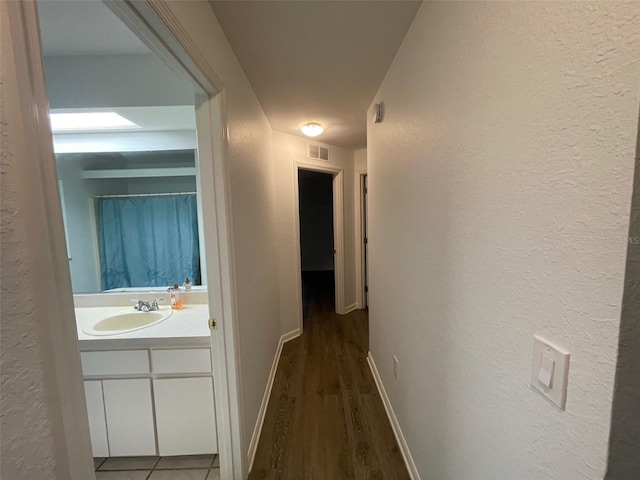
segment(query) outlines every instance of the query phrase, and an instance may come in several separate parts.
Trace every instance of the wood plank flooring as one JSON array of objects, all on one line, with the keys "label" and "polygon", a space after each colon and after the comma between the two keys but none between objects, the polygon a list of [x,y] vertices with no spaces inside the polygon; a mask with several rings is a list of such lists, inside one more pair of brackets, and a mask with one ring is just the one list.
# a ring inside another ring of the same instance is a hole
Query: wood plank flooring
[{"label": "wood plank flooring", "polygon": [[321,274],[304,276],[303,281],[304,315],[304,334],[284,345],[250,479],[306,480],[369,479],[405,480],[409,477],[383,405],[366,360],[368,349],[368,316],[366,310],[357,310],[345,316],[336,315],[333,310],[333,285],[331,271],[329,276]]}]

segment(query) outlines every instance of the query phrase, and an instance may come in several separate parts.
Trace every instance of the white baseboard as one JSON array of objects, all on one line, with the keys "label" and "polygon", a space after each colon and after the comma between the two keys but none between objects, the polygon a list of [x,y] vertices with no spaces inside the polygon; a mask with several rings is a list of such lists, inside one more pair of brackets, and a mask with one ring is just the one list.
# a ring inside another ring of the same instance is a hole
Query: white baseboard
[{"label": "white baseboard", "polygon": [[369,351],[367,358],[368,363],[384,405],[386,411],[390,421],[394,434],[399,446],[409,474],[412,480],[421,480],[415,464],[408,446],[403,434],[396,416],[385,389],[373,358]]},{"label": "white baseboard", "polygon": [[284,343],[298,337],[301,333],[299,328],[281,335],[274,358],[266,387],[250,443],[248,454],[249,473],[251,471],[255,457],[264,421],[271,392],[275,378],[280,357]]},{"label": "white baseboard", "polygon": [[357,303],[353,303],[355,304],[350,305],[345,308],[345,314],[347,314],[359,308]]}]

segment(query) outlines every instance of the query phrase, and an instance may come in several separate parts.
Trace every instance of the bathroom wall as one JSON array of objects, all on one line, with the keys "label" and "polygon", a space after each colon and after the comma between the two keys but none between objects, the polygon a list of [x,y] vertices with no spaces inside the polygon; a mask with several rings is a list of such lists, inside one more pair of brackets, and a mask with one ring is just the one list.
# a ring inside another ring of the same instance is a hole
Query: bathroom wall
[{"label": "bathroom wall", "polygon": [[[370,348],[421,478],[443,479],[601,479],[605,475],[623,292],[638,119],[640,4],[635,2],[424,2],[372,103],[384,102],[383,123],[368,125],[368,161],[370,220]],[[529,387],[533,338],[537,333],[571,352],[566,410],[561,411]],[[393,354],[399,359],[398,378],[393,375]]]}]

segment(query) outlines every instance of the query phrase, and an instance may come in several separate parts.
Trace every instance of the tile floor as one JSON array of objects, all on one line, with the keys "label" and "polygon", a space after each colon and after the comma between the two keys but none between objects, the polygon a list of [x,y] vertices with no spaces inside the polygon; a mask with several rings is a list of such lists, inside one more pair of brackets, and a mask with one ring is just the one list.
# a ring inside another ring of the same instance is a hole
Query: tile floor
[{"label": "tile floor", "polygon": [[157,457],[124,457],[94,458],[94,463],[96,470],[96,480],[220,480],[219,460],[217,455],[193,455],[189,456]]}]

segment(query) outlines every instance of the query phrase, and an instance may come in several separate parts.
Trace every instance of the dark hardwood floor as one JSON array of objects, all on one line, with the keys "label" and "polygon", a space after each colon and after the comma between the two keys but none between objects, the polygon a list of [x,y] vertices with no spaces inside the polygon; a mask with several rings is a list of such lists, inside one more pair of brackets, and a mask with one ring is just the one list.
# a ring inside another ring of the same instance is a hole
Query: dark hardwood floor
[{"label": "dark hardwood floor", "polygon": [[383,405],[367,363],[368,341],[368,316],[366,310],[358,310],[342,317],[334,313],[333,272],[318,273],[303,276],[304,335],[285,344],[281,356],[250,480],[267,479],[295,480],[374,479],[403,480],[409,477]]}]

